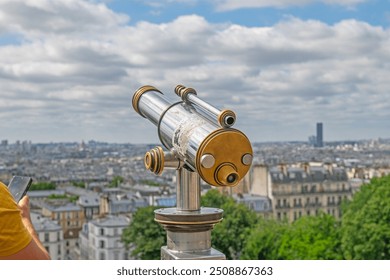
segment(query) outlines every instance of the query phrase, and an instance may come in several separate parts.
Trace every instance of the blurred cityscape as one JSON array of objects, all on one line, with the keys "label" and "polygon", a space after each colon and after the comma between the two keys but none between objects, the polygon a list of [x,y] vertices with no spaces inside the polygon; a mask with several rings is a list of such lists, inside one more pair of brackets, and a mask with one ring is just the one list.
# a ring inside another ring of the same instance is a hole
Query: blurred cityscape
[{"label": "blurred cityscape", "polygon": [[[174,207],[176,203],[176,174],[174,170],[163,171],[162,176],[156,176],[145,169],[143,159],[145,152],[157,145],[116,144],[92,141],[77,143],[33,143],[29,141],[18,141],[13,144],[4,139],[0,143],[0,180],[7,184],[13,175],[31,176],[36,183],[54,183],[56,189],[29,191],[34,223],[40,238],[54,259],[131,259],[130,248],[126,248],[121,241],[122,230],[130,225],[132,214],[139,208],[147,206]],[[341,214],[340,205],[343,200],[351,198],[361,185],[373,178],[390,173],[390,139],[378,139],[354,141],[325,142],[322,138],[322,125],[317,125],[317,136],[308,137],[310,141],[253,143],[254,155],[253,164],[250,171],[237,187],[222,190],[235,198],[237,202],[244,203],[260,215],[293,221],[304,215],[317,215],[321,210],[338,218]],[[212,187],[203,185],[202,189],[204,193]]]}]

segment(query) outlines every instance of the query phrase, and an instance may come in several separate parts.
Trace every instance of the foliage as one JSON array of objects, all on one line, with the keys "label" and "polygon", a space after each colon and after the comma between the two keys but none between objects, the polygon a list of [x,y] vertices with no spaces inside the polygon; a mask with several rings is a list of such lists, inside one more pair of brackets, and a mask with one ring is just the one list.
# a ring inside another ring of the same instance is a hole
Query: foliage
[{"label": "foliage", "polygon": [[248,236],[253,228],[256,224],[257,217],[255,212],[247,208],[246,205],[235,203],[233,199],[220,193],[216,190],[210,190],[202,199],[203,206],[208,206],[224,209],[224,218],[222,222],[216,225],[212,233],[212,241],[213,247],[225,254],[227,259],[238,259],[245,245]]},{"label": "foliage", "polygon": [[209,190],[206,194],[201,197],[201,205],[205,207],[222,208],[223,204],[234,202],[233,198],[229,196],[221,194],[217,189],[211,189],[213,190]]},{"label": "foliage", "polygon": [[299,219],[289,226],[288,227],[281,237],[278,252],[278,258],[290,260],[300,260],[304,259],[311,260],[329,260],[342,259],[339,228],[338,223],[333,216],[323,213],[317,216],[306,216]]},{"label": "foliage", "polygon": [[162,227],[158,223],[154,221],[154,213],[155,207],[149,207],[139,208],[135,213],[129,227],[125,229],[122,235],[122,240],[128,248],[135,247],[131,254],[139,259],[146,260],[156,260],[160,259],[160,250],[162,246],[166,245],[166,234]]},{"label": "foliage", "polygon": [[65,194],[61,195],[56,194],[52,194],[47,197],[49,199],[66,199],[70,201],[71,202],[76,202],[78,200],[79,196],[73,195],[75,196]]},{"label": "foliage", "polygon": [[345,204],[343,209],[342,226],[342,247],[345,259],[364,259],[368,260],[379,259],[390,260],[390,175],[384,177],[372,179],[370,183],[362,186],[358,192],[354,195],[353,200]]},{"label": "foliage", "polygon": [[269,220],[260,219],[256,227],[248,238],[246,245],[243,251],[242,259],[273,259],[296,260],[308,259],[312,260],[317,259],[341,259],[342,255],[340,250],[339,231],[338,223],[333,216],[324,214],[317,216],[308,216],[300,218],[292,224],[271,219]]},{"label": "foliage", "polygon": [[269,219],[259,218],[256,227],[254,228],[249,236],[242,253],[241,259],[248,260],[270,260],[281,259],[278,252],[280,247],[281,239],[288,227],[287,223],[277,221],[273,219]]},{"label": "foliage", "polygon": [[85,190],[86,186],[85,182],[72,182],[72,185],[79,188],[84,188]]},{"label": "foliage", "polygon": [[150,180],[141,180],[140,183],[145,185],[158,187],[159,185],[160,187],[160,184],[154,181]]},{"label": "foliage", "polygon": [[44,190],[52,190],[56,189],[56,184],[52,182],[36,182],[38,183],[33,183],[29,189],[29,191]]},{"label": "foliage", "polygon": [[120,176],[114,176],[114,177],[109,184],[109,188],[115,188],[119,186],[120,184],[124,182],[124,178]]}]

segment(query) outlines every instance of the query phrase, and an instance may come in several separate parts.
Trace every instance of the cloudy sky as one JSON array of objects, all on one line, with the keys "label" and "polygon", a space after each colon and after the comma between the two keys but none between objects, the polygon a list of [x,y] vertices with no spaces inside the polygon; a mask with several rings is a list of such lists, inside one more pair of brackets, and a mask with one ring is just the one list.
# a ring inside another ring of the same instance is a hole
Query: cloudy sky
[{"label": "cloudy sky", "polygon": [[165,0],[161,1],[147,0],[89,0],[0,0],[0,139],[48,142],[94,140],[111,142],[158,143],[157,128],[135,113],[131,105],[132,94],[142,85],[150,84],[160,89],[169,99],[177,101],[173,91],[176,84],[183,84],[196,89],[200,97],[220,108],[230,108],[237,113],[237,128],[245,132],[253,142],[271,141],[304,140],[315,133],[315,122],[324,122],[324,140],[366,139],[390,136],[390,0],[384,0]]}]

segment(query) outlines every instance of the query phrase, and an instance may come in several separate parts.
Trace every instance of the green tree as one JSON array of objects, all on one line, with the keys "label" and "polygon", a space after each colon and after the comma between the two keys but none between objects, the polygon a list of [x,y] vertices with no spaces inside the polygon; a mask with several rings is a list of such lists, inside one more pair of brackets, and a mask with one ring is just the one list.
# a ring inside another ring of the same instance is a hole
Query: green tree
[{"label": "green tree", "polygon": [[350,202],[346,203],[343,208],[342,224],[341,228],[342,232],[342,247],[345,259],[349,259],[390,260],[390,176],[384,176],[384,177],[372,179],[370,183],[363,185]]},{"label": "green tree", "polygon": [[86,183],[84,182],[72,182],[72,185],[79,188],[85,188],[86,187]]},{"label": "green tree", "polygon": [[56,184],[52,182],[37,182],[32,184],[29,190],[31,191],[40,190],[52,190],[56,189]]},{"label": "green tree", "polygon": [[289,225],[287,223],[274,220],[275,219],[269,219],[259,218],[256,226],[251,232],[246,243],[241,256],[241,259],[248,260],[272,260],[281,259],[278,253],[281,241],[281,238],[287,229]]},{"label": "green tree", "polygon": [[309,260],[329,260],[342,259],[342,254],[341,250],[339,224],[333,216],[322,213],[317,216],[306,216],[299,219],[290,225],[288,227],[280,238],[280,242],[277,257],[281,259],[292,260],[300,260],[304,259]]},{"label": "green tree", "polygon": [[155,207],[149,207],[139,208],[135,213],[129,227],[124,230],[122,236],[122,240],[127,247],[133,249],[131,254],[139,259],[146,260],[156,260],[160,259],[160,251],[162,246],[166,244],[166,234],[162,227],[158,223],[154,221],[154,213]]},{"label": "green tree", "polygon": [[211,190],[206,193],[202,199],[202,205],[212,207],[224,209],[224,214],[222,222],[221,222],[215,226],[212,232],[212,246],[225,254],[227,259],[239,259],[241,252],[245,245],[248,236],[255,225],[256,225],[257,217],[255,212],[249,209],[243,204],[236,203],[232,198],[222,194],[215,190]]},{"label": "green tree", "polygon": [[120,184],[124,182],[124,178],[120,176],[114,176],[114,177],[109,184],[109,188],[115,188],[119,186]]}]

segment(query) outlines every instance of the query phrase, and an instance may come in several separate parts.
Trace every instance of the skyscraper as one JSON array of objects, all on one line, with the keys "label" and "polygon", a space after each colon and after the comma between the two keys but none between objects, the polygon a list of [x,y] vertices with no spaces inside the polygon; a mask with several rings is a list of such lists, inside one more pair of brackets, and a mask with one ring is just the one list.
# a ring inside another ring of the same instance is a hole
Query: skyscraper
[{"label": "skyscraper", "polygon": [[323,147],[323,124],[321,123],[317,123],[317,128],[316,126],[317,130],[315,131],[317,131],[316,140],[316,147]]}]

